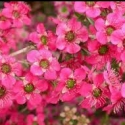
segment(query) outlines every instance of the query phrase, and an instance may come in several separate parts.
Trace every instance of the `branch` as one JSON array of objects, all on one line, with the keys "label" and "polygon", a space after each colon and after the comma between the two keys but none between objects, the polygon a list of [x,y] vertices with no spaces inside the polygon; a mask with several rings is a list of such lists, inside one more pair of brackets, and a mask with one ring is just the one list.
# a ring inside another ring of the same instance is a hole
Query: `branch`
[{"label": "branch", "polygon": [[31,46],[28,46],[22,49],[17,51],[10,54],[10,56],[16,56],[20,54],[24,53],[35,48],[33,45],[29,45]]}]

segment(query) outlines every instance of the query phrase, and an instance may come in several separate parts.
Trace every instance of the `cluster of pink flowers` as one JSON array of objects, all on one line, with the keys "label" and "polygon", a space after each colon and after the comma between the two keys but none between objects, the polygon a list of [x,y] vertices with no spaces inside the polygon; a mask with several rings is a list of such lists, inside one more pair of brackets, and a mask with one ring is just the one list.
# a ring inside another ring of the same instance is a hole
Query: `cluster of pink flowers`
[{"label": "cluster of pink flowers", "polygon": [[1,10],[0,15],[0,52],[2,53],[6,53],[7,55],[10,51],[10,49],[14,49],[18,48],[16,46],[18,41],[15,40],[17,36],[15,36],[16,34],[16,29],[20,30],[24,24],[29,25],[31,24],[31,21],[29,13],[31,10],[29,6],[23,2],[11,2],[9,3],[5,2],[4,4],[4,8]]},{"label": "cluster of pink flowers", "polygon": [[[2,123],[0,120],[1,125],[10,125],[14,124],[21,125],[45,125],[44,120],[45,120],[44,109],[49,104],[56,104],[59,102],[65,102],[80,98],[77,104],[82,108],[90,110],[94,108],[95,109],[102,108],[103,111],[118,113],[125,108],[125,35],[125,16],[124,18],[125,10],[125,2],[96,2],[92,1],[84,2],[72,2],[53,2],[58,12],[59,16],[51,18],[56,27],[55,28],[55,32],[50,30],[46,29],[43,23],[39,23],[34,31],[29,34],[26,42],[35,48],[31,50],[27,50],[24,56],[19,59],[14,56],[11,49],[18,50],[18,45],[21,41],[17,40],[17,30],[21,31],[25,25],[29,26],[31,23],[31,17],[30,13],[31,9],[25,2],[5,2],[3,8],[0,13],[0,118],[2,118]],[[19,108],[22,104],[30,113],[25,117],[18,112]],[[4,119],[9,115],[9,120]],[[85,25],[87,20],[88,24]],[[79,18],[83,16],[85,18]],[[17,55],[21,53],[17,53]]]}]

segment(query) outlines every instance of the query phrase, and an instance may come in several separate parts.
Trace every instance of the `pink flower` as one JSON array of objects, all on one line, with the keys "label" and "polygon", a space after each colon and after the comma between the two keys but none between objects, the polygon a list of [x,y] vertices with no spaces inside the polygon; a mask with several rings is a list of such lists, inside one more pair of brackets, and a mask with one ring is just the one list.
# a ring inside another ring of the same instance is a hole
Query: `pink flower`
[{"label": "pink flower", "polygon": [[45,79],[50,79],[48,80],[56,79],[57,77],[57,71],[61,70],[60,69],[60,66],[57,60],[55,59],[57,58],[52,57],[52,55],[50,51],[45,49],[44,49],[37,51],[38,50],[33,50],[28,53],[27,56],[27,60],[31,63],[32,63],[30,70],[34,75],[40,76],[44,74]]},{"label": "pink flower", "polygon": [[41,23],[37,25],[37,32],[32,32],[29,36],[29,40],[35,43],[36,44],[38,49],[45,48],[49,49],[48,48],[51,50],[56,50],[56,45],[55,44],[56,40],[56,36],[54,35],[55,34],[50,31],[47,32],[43,24],[44,23]]},{"label": "pink flower", "polygon": [[29,114],[27,117],[27,125],[34,125],[38,124],[41,125],[45,125],[44,120],[44,116],[45,118],[44,114],[40,113],[38,114],[36,115],[38,116],[32,115],[34,114]]},{"label": "pink flower", "polygon": [[[75,54],[76,57],[74,58],[73,56],[66,53],[66,55],[65,53],[63,58],[65,58],[62,60],[66,60],[62,62],[61,65],[63,67],[72,68],[70,69],[74,70],[80,67],[81,67],[81,63],[83,63],[83,58],[84,60],[83,54],[82,56],[81,52],[77,52],[79,53]],[[71,56],[71,57],[70,58],[70,56]],[[69,58],[69,59],[68,60],[68,58]]]},{"label": "pink flower", "polygon": [[120,1],[116,2],[112,1],[111,3],[110,1],[110,6],[113,11],[120,11],[123,15],[125,10],[125,9],[124,5],[125,7],[125,2],[124,1]]},{"label": "pink flower", "polygon": [[93,77],[92,80],[93,78],[92,84],[91,84],[84,82],[81,87],[79,93],[80,91],[80,94],[84,97],[86,98],[82,101],[81,105],[83,108],[87,108],[88,109],[94,106],[94,107],[99,108],[105,105],[103,104],[106,104],[106,99],[109,98],[109,94],[110,96],[108,89],[105,84],[104,81],[103,74],[98,74],[95,76],[91,76]]},{"label": "pink flower", "polygon": [[121,83],[124,79],[121,80],[122,77],[119,75],[121,75],[121,71],[119,72],[114,71],[116,70],[111,69],[111,66],[109,62],[108,62],[106,67],[107,69],[107,71],[104,71],[104,77],[106,82],[109,86],[109,89],[111,94],[110,101],[111,101],[109,105],[104,108],[103,110],[108,112],[109,114],[113,109],[114,113],[118,113],[124,106],[125,101],[124,94],[124,84],[121,84]]},{"label": "pink flower", "polygon": [[[124,46],[125,42],[125,24],[123,24],[122,27],[116,30],[112,33],[111,40],[112,44],[117,45],[118,51],[122,52],[123,49],[124,51],[125,44]],[[121,59],[123,60],[122,56]]]},{"label": "pink flower", "polygon": [[98,18],[95,22],[95,26],[97,30],[96,37],[99,42],[103,44],[107,44],[105,43],[110,42],[112,35],[115,31],[116,30],[120,28],[123,24],[125,21],[125,20],[121,14],[122,13],[116,12],[108,14],[106,20],[101,19],[103,18]]},{"label": "pink flower", "polygon": [[16,27],[21,27],[25,24],[28,25],[32,22],[31,21],[29,17],[30,8],[29,7],[26,3],[20,1],[18,2],[13,2],[7,3],[5,2],[4,4],[5,8],[3,10],[3,14],[7,16],[6,17],[10,18],[11,20],[12,18],[13,26]]},{"label": "pink flower", "polygon": [[66,101],[72,100],[74,98],[78,95],[78,92],[80,87],[82,83],[82,80],[85,79],[86,75],[86,73],[84,69],[82,68],[77,68],[74,72],[69,68],[63,68],[60,73],[60,88],[62,88],[62,96],[61,98],[60,96],[61,100]]},{"label": "pink flower", "polygon": [[100,8],[109,8],[111,4],[111,2],[109,1],[98,1],[97,3]]},{"label": "pink flower", "polygon": [[56,45],[59,50],[64,50],[64,51],[72,54],[77,53],[81,49],[79,45],[80,42],[86,42],[88,38],[88,33],[87,29],[83,26],[82,26],[80,22],[76,22],[78,21],[74,18],[70,19],[69,21],[65,22],[59,23],[56,30],[57,38]]},{"label": "pink flower", "polygon": [[[124,110],[125,106],[124,107],[125,102],[125,98],[123,96],[125,95],[122,96],[124,88],[124,84],[122,87],[122,88],[121,92],[119,88],[115,88],[113,87],[111,92],[111,96],[110,100],[111,102],[108,106],[104,107],[104,109],[102,110],[107,111],[108,114],[113,110],[114,113],[117,113],[121,111],[122,110]],[[121,86],[121,84],[118,85]]]},{"label": "pink flower", "polygon": [[74,8],[76,12],[82,13],[86,13],[87,16],[93,18],[94,18],[100,15],[101,11],[100,10],[100,5],[99,7],[98,2],[90,1],[86,2],[82,2],[78,1],[74,3]]},{"label": "pink flower", "polygon": [[10,118],[6,121],[5,125],[10,125],[14,124],[21,125],[25,125],[24,120],[24,115],[18,112],[19,111],[14,111],[14,109],[10,114]]},{"label": "pink flower", "polygon": [[14,97],[13,96],[13,92],[11,88],[10,90],[10,88],[6,86],[6,87],[1,84],[0,85],[0,109],[5,108],[10,108],[8,107],[12,106]]},{"label": "pink flower", "polygon": [[5,16],[7,15],[4,15],[1,11],[0,16],[0,29],[5,30],[5,29],[9,29],[10,28],[12,24],[11,25],[11,20],[10,19]]},{"label": "pink flower", "polygon": [[45,98],[45,99],[47,103],[56,104],[59,102],[62,94],[63,84],[61,82],[57,81],[53,81],[51,82],[50,80],[50,84],[52,84],[52,86],[49,86],[48,92],[49,91]]},{"label": "pink flower", "polygon": [[70,15],[73,9],[73,2],[63,2],[65,1],[61,2],[56,2],[58,1],[54,2],[55,9],[57,10],[58,15],[62,16],[63,17],[68,17],[69,15],[69,13]]},{"label": "pink flower", "polygon": [[120,55],[120,53],[116,51],[117,47],[115,45],[109,44],[101,44],[95,39],[96,40],[92,40],[88,41],[88,50],[90,51],[90,55],[85,57],[86,62],[97,68],[98,70],[103,69],[105,65],[107,62],[107,61],[111,61],[112,58],[120,59],[119,53]]},{"label": "pink flower", "polygon": [[12,29],[8,29],[6,30],[0,30],[0,49],[1,53],[8,54],[10,51],[10,49],[16,49],[16,44],[17,42],[14,38],[15,34],[14,36],[14,30]]},{"label": "pink flower", "polygon": [[113,93],[114,93],[114,90],[116,90],[120,91],[122,79],[121,80],[122,76],[121,78],[122,74],[120,77],[120,72],[116,72],[112,67],[111,69],[111,64],[108,62],[106,65],[106,69],[103,73],[104,78],[106,82],[109,87],[110,92]]},{"label": "pink flower", "polygon": [[14,89],[13,87],[13,91],[15,94],[15,100],[16,100],[18,104],[24,104],[27,100],[29,104],[30,103],[31,106],[35,107],[41,103],[42,98],[43,97],[39,94],[44,91],[48,88],[48,85],[46,81],[44,80],[38,80],[38,78],[29,73],[30,74],[27,74],[22,82],[20,81],[16,83]]},{"label": "pink flower", "polygon": [[16,63],[16,59],[12,57],[5,55],[1,56],[0,54],[0,79],[2,80],[2,84],[7,87],[11,87],[15,84],[16,80],[15,76],[17,76],[17,77],[21,75],[22,71],[21,72],[22,69],[21,64],[17,62]]},{"label": "pink flower", "polygon": [[[75,106],[81,99],[80,106],[83,108],[88,109],[89,114],[93,113],[96,109],[101,108],[109,113],[113,110],[115,114],[121,110],[125,109],[125,35],[125,2],[111,1],[105,2],[95,1],[86,1],[82,2],[78,1],[74,2],[53,2],[55,9],[58,12],[57,17],[51,16],[49,17],[43,13],[33,17],[33,22],[31,27],[25,26],[31,24],[31,18],[30,13],[31,9],[25,2],[21,1],[14,2],[4,2],[4,9],[1,10],[0,15],[0,125],[10,125],[14,124],[21,125],[35,125],[56,124],[51,116],[55,116],[59,115],[59,112],[53,112],[53,107],[51,104],[59,104],[56,108],[61,108],[60,101],[64,102],[71,101]],[[42,19],[38,21],[39,15],[43,15],[43,23],[36,24]],[[45,116],[43,113],[46,109],[50,112]],[[46,121],[46,117],[50,117],[50,121]],[[28,47],[20,49],[26,45]],[[53,28],[51,29],[56,31],[47,30]],[[32,47],[37,49],[32,50]],[[33,32],[29,33],[31,29]],[[34,25],[36,28],[34,31]],[[34,7],[37,9],[38,6]],[[26,42],[29,41],[29,44]],[[46,30],[45,24],[47,28]]]}]

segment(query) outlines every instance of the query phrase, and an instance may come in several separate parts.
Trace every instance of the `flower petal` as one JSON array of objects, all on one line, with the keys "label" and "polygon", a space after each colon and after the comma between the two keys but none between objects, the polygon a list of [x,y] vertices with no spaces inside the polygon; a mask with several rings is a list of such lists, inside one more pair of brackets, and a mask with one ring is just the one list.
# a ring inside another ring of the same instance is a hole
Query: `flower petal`
[{"label": "flower petal", "polygon": [[52,80],[56,79],[57,77],[56,71],[52,70],[47,70],[44,75],[45,79]]},{"label": "flower petal", "polygon": [[86,75],[86,73],[84,69],[80,68],[79,68],[77,69],[76,69],[74,73],[74,77],[78,80],[82,80],[85,79]]},{"label": "flower petal", "polygon": [[59,50],[63,50],[66,46],[66,40],[65,42],[64,38],[58,37],[56,42],[56,46]]},{"label": "flower petal", "polygon": [[68,68],[65,68],[61,70],[60,75],[60,79],[65,81],[65,79],[66,81],[71,74],[72,72],[72,70]]},{"label": "flower petal", "polygon": [[74,8],[76,12],[82,13],[86,11],[86,6],[85,2],[81,1],[83,2],[80,2],[78,1],[74,3]]},{"label": "flower petal", "polygon": [[38,51],[37,50],[34,50],[30,51],[27,55],[27,60],[32,63],[37,61],[40,55]]},{"label": "flower petal", "polygon": [[81,49],[79,45],[72,43],[67,45],[65,50],[67,50],[65,51],[71,54],[74,54],[80,51],[80,49]]},{"label": "flower petal", "polygon": [[8,88],[12,88],[15,83],[16,83],[16,79],[12,76],[10,75],[6,75],[2,80],[2,84]]},{"label": "flower petal", "polygon": [[32,73],[33,74],[39,76],[43,74],[41,67],[37,66],[38,65],[33,64],[30,69],[30,70]]}]

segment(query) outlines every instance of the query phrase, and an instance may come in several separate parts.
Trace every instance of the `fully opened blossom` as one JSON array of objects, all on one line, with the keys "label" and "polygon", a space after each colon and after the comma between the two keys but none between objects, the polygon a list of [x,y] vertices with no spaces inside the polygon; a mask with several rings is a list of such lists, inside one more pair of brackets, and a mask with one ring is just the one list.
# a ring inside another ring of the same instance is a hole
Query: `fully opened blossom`
[{"label": "fully opened blossom", "polygon": [[100,15],[101,11],[100,10],[100,6],[98,6],[97,2],[91,1],[87,1],[89,2],[75,2],[74,4],[74,8],[76,12],[82,13],[86,13],[87,16],[94,18]]},{"label": "fully opened blossom", "polygon": [[57,38],[56,45],[59,50],[62,50],[71,54],[77,53],[81,49],[79,44],[82,42],[83,42],[83,43],[87,41],[88,37],[88,33],[87,29],[83,26],[82,26],[80,22],[79,22],[74,18],[71,19],[65,23],[63,22],[59,24],[58,25],[56,30]]},{"label": "fully opened blossom", "polygon": [[18,104],[24,104],[27,100],[29,104],[30,102],[30,106],[36,107],[37,105],[41,103],[42,98],[43,97],[39,94],[44,91],[48,88],[48,85],[46,81],[44,80],[38,80],[37,77],[36,77],[29,73],[29,74],[26,75],[24,80],[22,82],[18,82],[16,83],[14,88],[13,90],[15,94],[15,98]]},{"label": "fully opened blossom", "polygon": [[11,2],[9,3],[5,2],[4,4],[5,8],[3,10],[3,14],[7,16],[8,18],[12,19],[13,25],[15,27],[20,27],[24,25],[24,24],[29,25],[31,22],[29,15],[30,9],[30,7],[26,4],[24,2],[18,1],[20,2]]},{"label": "fully opened blossom", "polygon": [[21,75],[22,71],[21,72],[22,68],[20,64],[21,63],[16,62],[16,59],[12,57],[5,55],[1,56],[3,55],[0,55],[0,78],[2,82],[3,85],[8,87],[12,87],[15,83],[16,82],[16,78],[14,77],[18,76],[17,77]]},{"label": "fully opened blossom", "polygon": [[87,108],[88,109],[94,106],[94,107],[98,108],[104,106],[105,103],[106,105],[106,100],[109,96],[110,95],[108,89],[105,84],[104,81],[103,74],[98,74],[95,76],[93,76],[92,80],[93,78],[93,80],[91,84],[89,83],[84,83],[81,88],[80,91],[79,91],[82,96],[86,98],[82,101],[81,105],[83,108]]},{"label": "fully opened blossom", "polygon": [[113,12],[115,13],[111,13],[107,15],[106,20],[102,19],[103,18],[98,18],[95,22],[95,26],[97,30],[96,36],[98,41],[103,44],[107,44],[106,43],[111,41],[113,44],[112,40],[113,38],[111,39],[113,32],[115,32],[115,30],[116,30],[122,27],[122,26],[125,22],[125,20],[121,13],[119,12]]},{"label": "fully opened blossom", "polygon": [[67,1],[63,2],[65,1],[61,2],[56,2],[58,1],[54,2],[54,5],[56,9],[60,16],[65,17],[69,16],[73,9],[73,2],[67,2],[69,1],[65,2]]},{"label": "fully opened blossom", "polygon": [[77,96],[77,95],[79,91],[79,89],[82,83],[82,80],[84,80],[86,76],[86,73],[84,69],[83,68],[79,68],[74,71],[74,72],[69,68],[65,68],[61,70],[60,75],[60,81],[61,83],[59,84],[62,84],[62,97],[61,97],[63,101],[67,100],[71,100],[72,99],[76,96]]},{"label": "fully opened blossom", "polygon": [[55,50],[56,48],[55,44],[56,40],[56,36],[54,35],[55,34],[50,31],[46,31],[45,27],[44,27],[43,23],[39,23],[41,24],[38,24],[36,30],[38,31],[36,32],[32,32],[29,36],[29,40],[36,44],[39,50],[40,49],[41,49],[45,47],[48,49],[48,48],[52,50]]},{"label": "fully opened blossom", "polygon": [[111,44],[100,44],[98,40],[97,42],[96,38],[95,40],[92,40],[88,41],[88,49],[90,52],[90,56],[86,56],[85,58],[87,63],[88,62],[90,64],[91,64],[97,68],[98,69],[103,69],[105,65],[107,62],[107,61],[111,61],[113,57],[114,58],[121,60],[120,59],[119,55],[120,53],[116,51],[117,47]]},{"label": "fully opened blossom", "polygon": [[60,69],[60,66],[56,58],[52,57],[52,55],[50,51],[45,49],[44,49],[37,51],[38,50],[33,50],[28,53],[27,56],[27,60],[31,63],[32,63],[30,70],[33,74],[37,76],[42,76],[43,74],[45,79],[51,79],[49,80],[56,79],[57,77],[57,73]]}]

